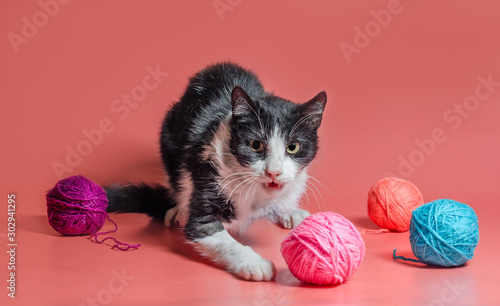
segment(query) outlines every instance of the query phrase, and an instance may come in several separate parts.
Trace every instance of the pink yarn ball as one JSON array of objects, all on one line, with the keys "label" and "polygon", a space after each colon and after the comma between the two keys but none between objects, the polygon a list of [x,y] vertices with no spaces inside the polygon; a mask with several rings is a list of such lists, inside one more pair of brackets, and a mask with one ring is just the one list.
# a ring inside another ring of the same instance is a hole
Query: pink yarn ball
[{"label": "pink yarn ball", "polygon": [[[109,237],[99,240],[98,236],[116,232],[118,228],[115,222],[109,218],[106,209],[108,205],[108,201],[105,190],[101,186],[89,179],[80,175],[68,177],[57,182],[55,186],[47,192],[46,197],[47,212],[49,224],[58,232],[64,235],[74,236],[79,235],[91,235],[91,240],[96,243],[101,244],[109,239],[116,243],[111,248],[123,251],[134,250],[141,246],[140,244],[132,245],[118,241],[113,237]],[[98,232],[103,226],[107,219],[115,226],[114,230],[103,232]]]},{"label": "pink yarn ball", "polygon": [[85,235],[97,233],[104,223],[107,217],[106,209],[108,202],[104,189],[96,183],[83,176],[79,175],[65,178],[57,182],[55,186],[48,192],[46,196],[48,220],[50,225],[58,232],[64,235]]},{"label": "pink yarn ball", "polygon": [[281,252],[290,270],[295,277],[306,283],[317,285],[332,285],[341,284],[357,270],[362,260],[365,250],[364,242],[360,233],[351,222],[341,215],[331,212],[323,212],[314,214],[305,219],[285,237],[281,245]]},{"label": "pink yarn ball", "polygon": [[387,177],[377,182],[370,190],[368,194],[368,215],[372,221],[382,228],[397,231],[408,231],[413,210],[424,203],[422,194],[414,184],[406,180],[392,177]]}]

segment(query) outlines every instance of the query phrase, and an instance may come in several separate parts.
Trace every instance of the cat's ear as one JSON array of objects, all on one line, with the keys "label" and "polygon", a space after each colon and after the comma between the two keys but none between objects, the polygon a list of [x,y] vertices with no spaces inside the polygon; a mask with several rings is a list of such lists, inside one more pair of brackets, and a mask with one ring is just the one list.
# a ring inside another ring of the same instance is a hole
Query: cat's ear
[{"label": "cat's ear", "polygon": [[326,92],[322,91],[309,101],[301,105],[300,108],[301,115],[305,122],[314,129],[318,129],[321,123],[322,117],[326,104],[327,99]]},{"label": "cat's ear", "polygon": [[256,113],[257,109],[253,101],[244,90],[244,89],[238,86],[235,86],[231,94],[231,98],[233,118],[237,119],[236,118],[248,115],[252,113]]}]

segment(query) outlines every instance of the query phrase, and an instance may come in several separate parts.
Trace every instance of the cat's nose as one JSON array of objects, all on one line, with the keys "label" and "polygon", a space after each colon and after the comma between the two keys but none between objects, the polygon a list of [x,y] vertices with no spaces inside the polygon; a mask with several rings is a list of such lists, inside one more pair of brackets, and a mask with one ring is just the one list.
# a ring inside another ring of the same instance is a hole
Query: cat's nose
[{"label": "cat's nose", "polygon": [[282,171],[276,170],[278,171],[272,170],[266,170],[266,175],[270,177],[273,181],[276,180],[277,177],[281,174],[282,174]]}]

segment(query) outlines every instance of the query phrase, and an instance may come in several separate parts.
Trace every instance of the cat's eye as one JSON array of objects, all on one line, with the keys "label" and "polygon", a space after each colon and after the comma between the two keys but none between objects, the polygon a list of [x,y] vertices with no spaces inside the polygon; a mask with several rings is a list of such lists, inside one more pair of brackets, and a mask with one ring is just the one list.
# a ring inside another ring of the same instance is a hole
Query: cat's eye
[{"label": "cat's eye", "polygon": [[251,140],[250,143],[250,147],[253,152],[262,152],[264,148],[264,144],[261,142],[257,140]]},{"label": "cat's eye", "polygon": [[288,145],[286,149],[287,153],[291,154],[295,154],[299,152],[300,151],[300,147],[299,143],[292,143]]}]

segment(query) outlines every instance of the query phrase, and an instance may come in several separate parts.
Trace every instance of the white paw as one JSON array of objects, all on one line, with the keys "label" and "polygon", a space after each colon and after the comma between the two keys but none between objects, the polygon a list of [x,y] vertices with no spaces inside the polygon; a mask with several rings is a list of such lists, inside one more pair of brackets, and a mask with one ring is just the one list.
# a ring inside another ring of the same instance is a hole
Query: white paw
[{"label": "white paw", "polygon": [[252,250],[250,247],[244,247],[246,248],[244,257],[238,258],[240,259],[238,263],[234,263],[233,267],[230,269],[232,273],[246,280],[255,281],[270,281],[274,278],[276,271],[274,264],[270,261],[263,258]]},{"label": "white paw", "polygon": [[165,222],[165,226],[172,227],[182,228],[186,225],[188,217],[187,216],[187,212],[183,209],[181,209],[177,206],[167,211],[164,221]]},{"label": "white paw", "polygon": [[308,211],[301,209],[295,209],[283,215],[279,218],[279,222],[284,228],[289,229],[295,228],[297,226],[306,218],[310,215]]}]

